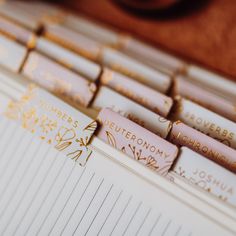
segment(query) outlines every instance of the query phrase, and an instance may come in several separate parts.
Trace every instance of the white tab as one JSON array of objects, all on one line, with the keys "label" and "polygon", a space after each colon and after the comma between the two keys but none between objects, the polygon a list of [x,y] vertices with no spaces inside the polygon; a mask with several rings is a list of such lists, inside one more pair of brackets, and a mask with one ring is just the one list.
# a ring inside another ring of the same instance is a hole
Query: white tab
[{"label": "white tab", "polygon": [[109,108],[123,116],[129,119],[155,133],[164,138],[167,136],[171,126],[171,122],[162,117],[155,113],[132,101],[125,97],[117,93],[106,87],[102,86],[99,91],[92,105],[93,108]]},{"label": "white tab", "polygon": [[39,26],[39,24],[34,16],[30,14],[23,9],[14,4],[14,1],[7,1],[7,2],[2,4],[0,7],[0,14],[8,18],[10,18],[19,23],[32,30],[37,30]]},{"label": "white tab", "polygon": [[224,77],[211,72],[199,67],[192,65],[190,65],[187,70],[187,74],[191,79],[192,80],[204,86],[207,86],[213,92],[215,92],[220,95],[230,100],[235,102],[236,100],[236,83],[225,78]]},{"label": "white tab", "polygon": [[15,72],[18,72],[26,56],[27,50],[27,49],[14,41],[10,40],[9,39],[5,37],[0,35],[0,64],[5,67]]},{"label": "white tab", "polygon": [[117,46],[119,43],[119,34],[103,26],[80,16],[68,15],[63,23],[64,25],[69,27],[77,31],[94,39],[102,43],[107,44],[113,46]]},{"label": "white tab", "polygon": [[233,122],[221,116],[186,99],[180,99],[178,102],[178,107],[174,116],[176,120],[181,120],[186,124],[206,134],[232,148],[236,148],[236,124]]},{"label": "white tab", "polygon": [[185,62],[171,55],[164,52],[159,49],[153,47],[133,38],[129,38],[131,39],[127,40],[124,46],[123,51],[130,54],[134,56],[140,57],[140,60],[148,61],[146,63],[154,65],[161,65],[173,71],[182,71],[185,67]]},{"label": "white tab", "polygon": [[231,172],[217,164],[185,147],[181,148],[180,155],[177,160],[173,168],[173,171],[180,176],[187,179],[190,183],[198,186],[206,191],[211,193],[215,195],[220,199],[224,201],[228,202],[236,206],[236,176]]},{"label": "white tab", "polygon": [[71,69],[75,71],[89,79],[93,81],[97,79],[98,78],[101,71],[101,67],[97,64],[73,52],[66,49],[61,46],[50,41],[44,38],[40,38],[37,40],[36,49],[39,51],[43,53],[57,61],[65,65]]},{"label": "white tab", "polygon": [[132,58],[118,51],[114,50],[110,48],[105,48],[102,50],[101,57],[101,62],[105,65],[115,70],[123,73],[135,79],[136,79],[142,83],[147,85],[163,93],[167,92],[170,86],[171,82],[171,78],[167,75],[159,71],[147,66]]}]

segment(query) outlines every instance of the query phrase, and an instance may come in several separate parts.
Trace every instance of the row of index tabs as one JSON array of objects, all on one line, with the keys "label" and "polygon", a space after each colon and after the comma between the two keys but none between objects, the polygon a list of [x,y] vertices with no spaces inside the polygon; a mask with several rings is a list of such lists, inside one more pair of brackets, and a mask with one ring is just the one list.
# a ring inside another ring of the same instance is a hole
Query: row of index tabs
[{"label": "row of index tabs", "polygon": [[[36,40],[31,40],[35,36],[31,34],[37,32],[38,29],[44,27],[43,35],[48,38],[86,57],[89,57],[99,62],[111,67],[144,83],[163,92],[167,92],[172,81],[165,76],[167,75],[173,75],[177,72],[183,72],[193,82],[202,85],[221,96],[234,101],[236,98],[236,91],[234,83],[229,81],[226,82],[224,78],[220,76],[193,65],[192,65],[162,51],[148,45],[123,33],[112,30],[100,24],[95,23],[80,16],[75,16],[55,6],[40,2],[26,3],[15,1],[2,3],[0,10],[0,15],[4,18],[10,19],[12,25],[5,26],[4,22],[0,24],[0,31],[6,32],[19,41],[25,44],[31,46],[36,44]],[[26,29],[19,29],[18,23],[28,28]],[[112,51],[110,47],[117,49]],[[164,71],[166,73],[159,73]]]},{"label": "row of index tabs", "polygon": [[[9,39],[1,35],[2,54],[0,59],[2,64],[16,72],[20,70],[26,76],[37,83],[51,91],[76,104],[82,105],[86,107],[90,105],[94,108],[109,107],[137,122],[144,127],[156,133],[165,138],[168,134],[171,124],[163,118],[168,116],[173,106],[173,99],[119,72],[106,68],[101,69],[99,65],[68,50],[44,38],[38,38],[35,51],[31,51],[27,54],[26,48]],[[173,92],[176,106],[174,118],[170,117],[173,120],[181,120],[189,125],[198,129],[208,135],[221,141],[227,145],[234,148],[236,147],[235,124],[236,111],[234,102],[225,99],[207,90],[203,90],[197,85],[181,77],[176,77]],[[183,99],[176,99],[176,95],[180,95],[213,110],[213,112],[187,100]],[[101,86],[97,93],[97,82],[100,82]],[[226,114],[226,118],[216,114],[217,110],[219,114]],[[69,65],[70,70],[63,65]]]},{"label": "row of index tabs", "polygon": [[[127,76],[110,69],[104,68],[102,72],[101,81],[102,84],[107,86],[136,102],[139,103],[152,111],[166,117],[171,109],[173,103],[172,99],[151,88],[131,79]],[[94,81],[101,74],[101,70],[100,66],[71,52],[64,48],[44,38],[38,38],[36,49],[67,66],[76,68],[80,74]],[[46,73],[47,80],[45,83],[44,79],[40,80],[42,76],[45,78],[45,74],[44,72],[32,75],[32,69],[37,64],[37,60],[41,61],[45,58],[41,55],[30,55],[28,60],[29,62],[26,70],[24,70],[25,74],[31,74],[31,78],[35,77],[35,80],[42,85],[47,86],[51,91],[53,90],[60,93],[65,94],[77,101],[77,100],[84,105],[88,105],[96,88],[94,84],[88,86],[84,91],[88,92],[85,97],[81,97],[73,96],[74,92],[68,84],[61,79],[53,79],[53,75],[52,72]],[[221,114],[228,108],[229,117],[234,121],[235,113],[234,104],[219,97],[220,96],[215,95],[217,99],[224,102],[229,105],[222,109],[218,108],[223,106],[217,106],[213,100],[209,107],[213,107],[221,111]],[[220,133],[219,130],[219,126],[218,129],[209,133],[217,133],[216,138],[220,138],[222,132],[224,137],[226,132],[230,134],[230,139],[234,139],[232,133],[220,127]],[[140,120],[137,116],[133,116],[135,120],[147,128],[149,128],[150,124],[144,125],[145,120]],[[234,140],[232,145],[231,141],[223,139],[225,143],[230,144],[228,145],[234,147]],[[22,51],[21,61],[20,59],[18,65],[18,69],[25,55]],[[182,95],[187,89],[182,89],[177,92]],[[199,100],[204,101],[209,101],[200,97],[203,97],[198,95]],[[123,113],[127,112],[123,108],[117,107]],[[195,101],[197,95],[189,98]],[[127,114],[127,116],[133,117],[132,114]],[[175,80],[179,83],[180,79],[179,78]],[[10,60],[4,60],[4,63],[8,62]],[[197,125],[190,121],[191,125]],[[106,105],[113,106],[113,104],[104,104]],[[213,102],[216,106],[212,106]],[[41,63],[44,64],[48,64],[49,60],[47,63]],[[175,117],[178,119],[181,117]],[[151,129],[153,129],[151,124]],[[158,133],[158,131],[153,130]],[[194,91],[196,86],[195,84]],[[162,135],[166,136],[167,134]],[[60,87],[64,86],[64,88]],[[76,85],[75,90],[76,92]]]},{"label": "row of index tabs", "polygon": [[[236,151],[227,147],[211,138],[179,122],[175,122],[169,136],[168,141],[149,131],[132,121],[109,109],[105,108],[98,115],[97,120],[100,125],[97,131],[97,136],[104,141],[115,148],[123,152],[130,157],[140,162],[158,173],[171,179],[179,185],[178,178],[172,177],[172,172],[186,179],[192,184],[196,185],[204,190],[213,194],[221,200],[236,206],[235,197],[235,174],[220,166],[221,165],[231,170],[235,173],[235,155]],[[21,93],[26,91],[22,91],[22,85],[19,89],[14,80],[26,84],[24,77],[10,72],[1,67],[0,76],[1,85],[7,84],[9,88],[13,87]],[[180,150],[176,145],[183,146]],[[219,163],[220,165],[214,164],[214,162]],[[210,159],[208,161],[204,156]]]},{"label": "row of index tabs", "polygon": [[[165,117],[167,116],[173,103],[171,99],[162,95],[157,91],[151,90],[152,88],[143,85],[143,84],[131,79],[127,76],[120,73],[105,68],[103,70],[101,82],[111,88],[128,97],[155,112],[156,112]],[[93,80],[99,77],[101,70],[100,66],[73,53],[60,46],[55,44],[44,38],[39,38],[38,43],[36,43],[38,51],[42,52],[73,69],[73,68],[82,75]],[[235,98],[231,96],[231,102],[209,91],[202,91],[197,84],[192,84],[194,86],[193,93],[196,89],[197,85],[200,93],[208,92],[207,96],[212,94],[213,100],[210,104],[206,102],[210,99],[200,99],[203,97],[198,94],[191,97],[192,93],[188,94],[183,93],[190,90],[184,88],[178,91],[179,94],[192,100],[196,101],[205,106],[220,114],[225,113],[227,118],[228,118],[235,122],[235,112],[233,99]],[[95,26],[95,24],[81,18],[76,18],[69,15],[65,16],[60,9],[47,6],[41,3],[37,3],[30,5],[25,3],[11,2],[10,7],[15,4],[18,6],[12,9],[31,9],[32,7],[41,9],[45,6],[45,12],[49,15],[56,12],[58,17],[63,15],[63,26],[57,24],[47,23],[44,22],[45,26],[60,28],[69,25],[73,22],[72,26],[76,25],[74,21],[77,19],[82,33],[89,35],[92,38]],[[108,30],[97,26],[97,31],[101,32],[95,35],[102,35],[102,32],[108,32]],[[115,61],[122,61],[122,57],[118,52],[118,57],[115,55]],[[235,84],[230,84],[233,86],[226,86],[232,88],[232,92],[235,88]],[[131,66],[126,63],[120,62],[128,65],[127,67],[131,68],[134,63],[130,63]],[[224,106],[220,105],[218,106],[215,104],[220,101]],[[102,36],[99,36],[98,42],[102,42]],[[155,55],[159,55],[155,50],[151,50]],[[228,82],[222,80],[222,84],[227,84]],[[38,21],[43,17],[40,14]],[[179,79],[174,80],[178,82],[182,80],[178,78]],[[69,31],[75,34],[78,32]],[[5,7],[10,5],[5,3]],[[17,38],[17,33],[15,33],[15,38]],[[112,51],[109,47],[107,51]],[[82,28],[80,24],[85,25]],[[113,63],[117,65],[121,63]],[[69,30],[67,26],[66,30]],[[113,37],[115,34],[113,31]],[[108,57],[110,58],[109,54],[108,52]],[[162,58],[167,58],[163,56]],[[108,44],[107,42],[103,42]]]},{"label": "row of index tabs", "polygon": [[[165,176],[168,172],[170,174],[166,177],[170,177],[175,183],[180,184],[175,175],[173,179],[172,173],[176,173],[178,176],[183,177],[191,183],[200,187],[216,196],[220,199],[235,206],[235,187],[234,174],[206,159],[202,156],[185,147],[181,148],[179,152],[177,147],[169,142],[148,131],[131,121],[108,109],[103,109],[99,114],[97,119],[100,124],[97,134],[98,137],[115,148],[120,150],[158,173]],[[26,91],[25,86],[27,84],[23,77],[19,75],[15,75],[3,68],[1,68],[0,76],[1,84],[6,86],[9,91],[5,90],[3,92],[8,92],[11,97],[11,88],[13,89],[14,97],[19,100],[18,92],[20,95]],[[23,82],[23,85],[18,84]]]},{"label": "row of index tabs", "polygon": [[[80,109],[86,112],[88,111],[80,106],[92,108],[94,117],[98,116],[96,111],[106,106],[124,116],[164,138],[169,135],[169,140],[180,146],[185,146],[216,162],[234,172],[236,171],[235,152],[232,148],[236,147],[236,134],[234,98],[235,83],[215,77],[217,86],[211,86],[210,80],[205,82],[198,79],[187,80],[185,76],[176,76],[172,96],[179,95],[188,99],[176,97],[175,105],[169,117],[172,121],[180,120],[186,123],[177,122],[172,126],[172,122],[163,118],[167,116],[173,106],[173,99],[160,92],[166,92],[171,84],[171,73],[164,73],[149,62],[151,57],[148,52],[149,46],[138,44],[140,42],[131,43],[131,48],[135,45],[140,45],[142,53],[150,59],[141,59],[131,51],[125,49],[131,39],[117,34],[117,39],[122,40],[116,44],[102,41],[102,32],[110,32],[105,29],[97,27],[91,22],[57,12],[58,17],[63,15],[66,20],[59,24],[55,17],[47,17],[37,16],[42,20],[38,21],[44,25],[44,33],[39,37],[34,37],[35,42],[31,43],[27,40],[21,45],[8,38],[11,33],[6,33],[7,26],[1,30],[8,37],[0,36],[2,44],[0,62],[4,66],[16,72],[20,71],[23,75],[75,105]],[[128,146],[137,160],[147,161],[147,165],[152,167],[157,165],[152,157],[141,157],[139,151],[134,150],[132,146]],[[224,108],[219,108],[216,102],[220,101],[227,109],[227,116],[231,121],[186,99],[194,101],[224,116]],[[9,6],[17,11],[22,8],[30,10],[32,6],[25,3],[11,2]],[[76,23],[70,24],[76,20],[85,26],[80,28],[81,32],[76,29],[69,29]],[[166,168],[167,172],[178,154],[174,151]],[[17,19],[10,20],[3,18],[7,22],[25,30],[27,30],[16,24]],[[20,31],[9,30],[12,34],[11,39],[17,39]],[[165,151],[165,145],[162,143],[163,150],[155,149],[159,155]],[[162,59],[171,61],[171,56],[163,54]],[[167,65],[160,60],[157,64],[164,69]],[[157,50],[150,48],[150,54],[159,55]],[[108,141],[114,145],[113,135],[109,135]],[[96,34],[99,39],[95,38],[93,27],[101,33]],[[199,93],[188,92],[191,86]],[[201,93],[206,97],[210,95],[211,99],[201,99]],[[150,138],[161,144],[160,138]],[[107,45],[117,47],[120,51],[105,46]],[[146,134],[147,130],[141,129],[140,134]],[[30,45],[29,52],[23,45]],[[184,71],[179,68],[174,70],[171,72]],[[205,83],[206,89],[202,89],[200,85]],[[30,31],[28,26],[28,32],[36,32],[36,28]],[[150,147],[146,140],[145,148]],[[99,82],[101,84],[100,88],[96,87]],[[45,6],[40,3],[35,4],[41,6]],[[157,83],[156,78],[161,78]],[[129,57],[133,55],[136,59]],[[139,130],[138,125],[135,129]],[[128,134],[129,137],[135,137]],[[69,45],[69,49],[65,47]],[[120,130],[119,126],[116,130]]]}]

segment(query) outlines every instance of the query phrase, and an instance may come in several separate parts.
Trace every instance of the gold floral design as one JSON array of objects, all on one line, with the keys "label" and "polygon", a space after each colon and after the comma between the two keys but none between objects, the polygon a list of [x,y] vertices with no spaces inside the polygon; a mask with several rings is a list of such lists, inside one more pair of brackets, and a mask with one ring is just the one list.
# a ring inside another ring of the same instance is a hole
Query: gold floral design
[{"label": "gold floral design", "polygon": [[[26,95],[25,93],[20,100],[15,102],[10,102],[5,112],[5,116],[16,121],[24,128],[28,130],[33,133],[37,133],[38,137],[42,140],[49,144],[54,146],[56,150],[65,152],[65,155],[76,161],[80,160],[79,164],[85,164],[87,160],[91,153],[88,147],[91,137],[91,136],[96,129],[97,125],[96,121],[93,121],[88,124],[85,124],[85,128],[79,126],[77,127],[73,127],[70,122],[68,122],[61,120],[47,107],[44,108],[41,104],[44,104],[41,97],[45,97],[44,96],[45,91],[39,89],[35,90],[36,86],[33,85],[28,88]],[[49,94],[45,94],[47,96],[53,96]],[[44,105],[47,105],[46,101]],[[81,121],[75,121],[79,123]],[[40,109],[36,108],[40,107]]]},{"label": "gold floral design", "polygon": [[41,128],[43,133],[49,133],[51,131],[55,130],[57,127],[57,121],[49,119],[46,115],[43,115],[41,119],[39,127],[40,126]]},{"label": "gold floral design", "polygon": [[97,127],[97,122],[95,121],[93,121],[82,130],[84,131],[89,131],[93,133],[96,129]]},{"label": "gold floral design", "polygon": [[147,157],[145,161],[146,161],[145,165],[150,168],[155,170],[159,168],[159,167],[156,160],[155,161],[154,157],[150,156],[148,157]]},{"label": "gold floral design", "polygon": [[32,132],[35,132],[35,127],[39,121],[39,119],[36,113],[36,109],[35,108],[31,108],[27,111],[23,112],[22,117],[22,127]]},{"label": "gold floral design", "polygon": [[131,146],[129,143],[128,146],[130,149],[133,155],[133,158],[136,160],[140,161],[141,160],[145,160],[145,157],[141,157],[142,151],[141,149],[137,151],[135,146]]},{"label": "gold floral design", "polygon": [[115,137],[112,135],[114,134],[112,134],[108,131],[106,131],[107,140],[108,144],[114,147],[115,148],[117,148]]},{"label": "gold floral design", "polygon": [[61,127],[58,132],[55,138],[55,139],[57,143],[55,146],[56,149],[60,151],[61,151],[67,148],[71,145],[73,140],[76,136],[75,131],[73,129],[69,129],[65,127]]},{"label": "gold floral design", "polygon": [[75,151],[67,154],[68,158],[69,156],[72,160],[77,161],[78,161],[78,160],[82,154],[83,151],[81,150],[77,150]]}]

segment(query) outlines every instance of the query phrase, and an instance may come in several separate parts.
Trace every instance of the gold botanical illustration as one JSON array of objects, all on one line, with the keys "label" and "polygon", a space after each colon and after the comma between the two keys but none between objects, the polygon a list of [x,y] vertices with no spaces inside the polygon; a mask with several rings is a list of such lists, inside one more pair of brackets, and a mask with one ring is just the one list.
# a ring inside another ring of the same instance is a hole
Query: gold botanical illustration
[{"label": "gold botanical illustration", "polygon": [[55,138],[55,140],[57,143],[55,146],[56,149],[60,151],[64,150],[65,149],[71,145],[73,141],[73,140],[76,136],[74,129],[69,129],[65,127],[61,127],[58,132]]},{"label": "gold botanical illustration", "polygon": [[155,170],[159,168],[159,167],[156,160],[153,158],[155,157],[149,156],[146,158],[146,166],[150,168]]},{"label": "gold botanical illustration", "polygon": [[[81,161],[85,164],[87,159],[91,152],[88,148],[91,136],[95,130],[97,126],[96,121],[92,121],[84,127],[74,127],[71,125],[60,123],[60,120],[58,120],[57,116],[51,116],[51,114],[46,111],[42,110],[43,108],[38,109],[39,105],[39,99],[41,94],[36,92],[35,86],[30,86],[26,94],[18,101],[14,102],[10,102],[5,112],[5,116],[18,122],[19,122],[22,127],[28,130],[33,133],[37,133],[40,139],[45,141],[47,143],[52,145],[59,151],[63,151],[67,156],[76,161],[78,161],[80,157],[84,160]],[[77,120],[78,124],[81,122]]]},{"label": "gold botanical illustration", "polygon": [[42,128],[42,132],[45,133],[47,133],[55,129],[56,129],[57,125],[57,121],[49,119],[48,116],[44,115],[41,118],[41,122],[39,126]]},{"label": "gold botanical illustration", "polygon": [[35,131],[35,127],[39,121],[39,117],[37,116],[36,109],[34,108],[30,108],[29,110],[22,113],[22,127],[34,133]]},{"label": "gold botanical illustration", "polygon": [[113,147],[118,149],[122,151],[124,153],[130,156],[134,159],[143,163],[148,167],[154,170],[160,169],[159,168],[157,161],[154,157],[150,156],[146,157],[142,155],[142,151],[141,149],[137,149],[136,146],[130,144],[129,143],[127,147],[123,146],[120,148],[117,147],[117,142],[114,136],[111,132],[107,131],[105,131],[106,133],[107,143]]},{"label": "gold botanical illustration", "polygon": [[84,152],[81,150],[77,150],[75,151],[67,154],[68,158],[69,156],[72,160],[77,161],[78,161],[78,160],[82,154]]},{"label": "gold botanical illustration", "polygon": [[108,131],[106,131],[107,140],[108,144],[115,148],[117,148],[115,137],[112,135],[114,134],[112,134]]},{"label": "gold botanical illustration", "polygon": [[141,160],[145,160],[146,158],[141,156],[142,152],[142,150],[140,149],[137,151],[135,146],[130,146],[132,145],[128,144],[129,150],[130,148],[132,155],[133,153],[133,158],[136,160],[140,161]]},{"label": "gold botanical illustration", "polygon": [[87,131],[89,131],[93,133],[97,128],[97,122],[95,121],[93,121],[82,130]]}]

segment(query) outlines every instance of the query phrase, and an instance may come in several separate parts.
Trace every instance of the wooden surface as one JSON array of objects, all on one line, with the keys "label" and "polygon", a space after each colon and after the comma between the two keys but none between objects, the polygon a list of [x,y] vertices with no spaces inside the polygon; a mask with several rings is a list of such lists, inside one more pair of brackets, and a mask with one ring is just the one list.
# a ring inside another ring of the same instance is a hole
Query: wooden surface
[{"label": "wooden surface", "polygon": [[127,12],[122,9],[109,0],[67,0],[66,5],[93,18],[134,35],[187,60],[203,65],[212,70],[215,70],[219,73],[227,75],[236,81],[236,0],[212,0],[199,10],[178,18],[164,20],[158,19],[150,19],[138,17]]}]

